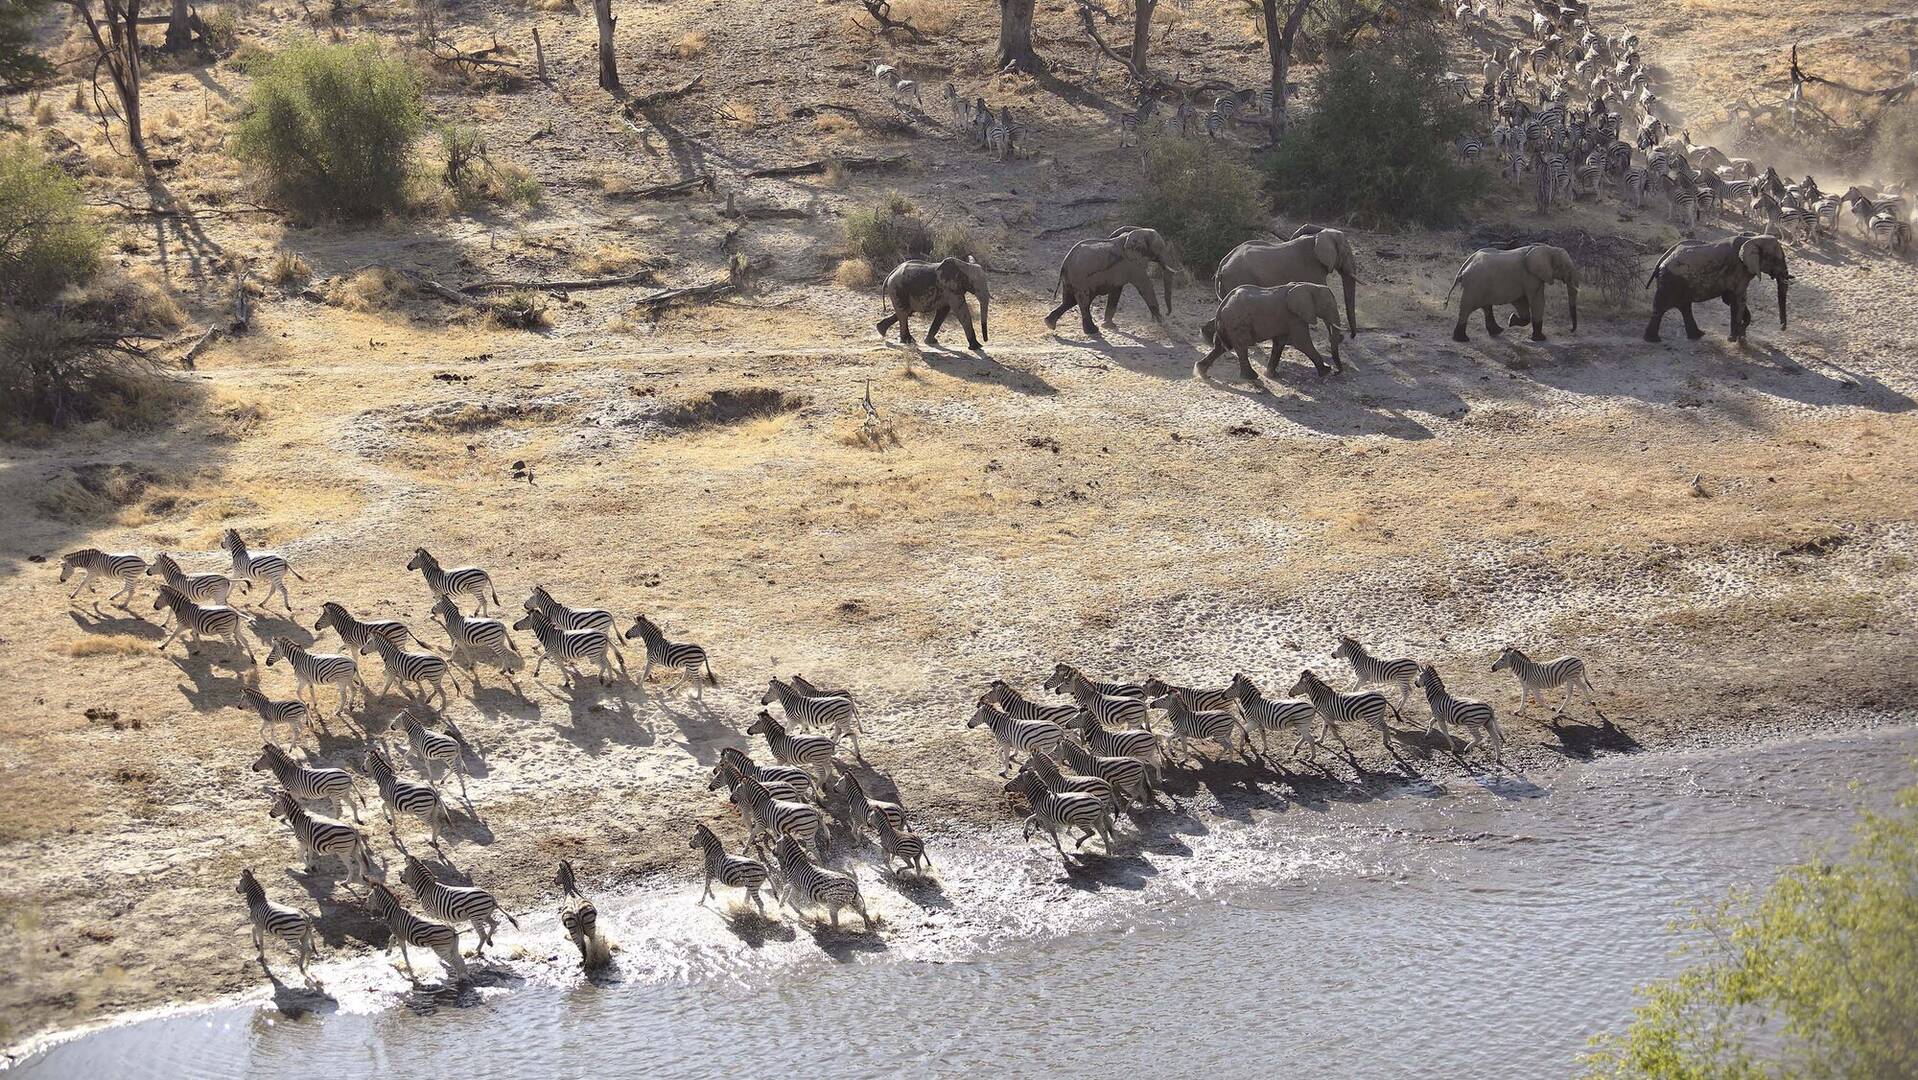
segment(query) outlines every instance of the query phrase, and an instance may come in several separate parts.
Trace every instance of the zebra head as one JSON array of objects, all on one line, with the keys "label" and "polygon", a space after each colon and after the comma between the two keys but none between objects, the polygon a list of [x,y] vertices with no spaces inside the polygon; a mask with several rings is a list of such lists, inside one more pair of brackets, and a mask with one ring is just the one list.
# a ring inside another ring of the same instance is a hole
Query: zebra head
[{"label": "zebra head", "polygon": [[578,895],[576,879],[573,867],[569,859],[560,859],[553,884],[562,888],[567,895]]},{"label": "zebra head", "polygon": [[1524,659],[1524,655],[1515,646],[1505,646],[1491,668],[1492,673],[1496,673],[1513,667],[1516,661]]},{"label": "zebra head", "polygon": [[146,576],[154,576],[169,577],[181,572],[177,563],[168,553],[162,552],[157,554],[146,572]]},{"label": "zebra head", "polygon": [[1287,691],[1287,695],[1294,697],[1311,692],[1314,688],[1322,688],[1324,684],[1311,669],[1304,669],[1294,685]]},{"label": "zebra head", "polygon": [[974,714],[968,720],[966,726],[970,729],[989,724],[997,717],[997,710],[993,708],[991,704],[982,699]]},{"label": "zebra head", "polygon": [[764,734],[771,738],[777,734],[783,734],[783,729],[767,710],[763,709],[758,712],[756,719],[746,730],[746,734]]},{"label": "zebra head", "polygon": [[424,547],[416,548],[416,553],[408,563],[406,569],[410,571],[420,570],[428,568],[438,569],[438,563]]},{"label": "zebra head", "polygon": [[1424,664],[1420,669],[1414,680],[1415,685],[1424,690],[1443,693],[1445,689],[1438,673],[1432,665]]},{"label": "zebra head", "polygon": [[1066,686],[1077,674],[1076,669],[1065,663],[1058,663],[1053,674],[1043,684],[1043,688],[1060,692],[1062,687]]},{"label": "zebra head", "polygon": [[1365,654],[1359,642],[1349,636],[1341,635],[1337,646],[1332,654],[1332,659],[1352,661]]},{"label": "zebra head", "polygon": [[275,795],[269,808],[269,816],[273,818],[290,820],[302,812],[290,793],[282,790]]},{"label": "zebra head", "polygon": [[243,868],[239,877],[236,892],[246,898],[250,904],[259,902],[264,900],[264,892],[250,868]]},{"label": "zebra head", "polygon": [[246,545],[237,530],[229,528],[222,533],[221,547],[235,557],[245,556],[247,550]]}]

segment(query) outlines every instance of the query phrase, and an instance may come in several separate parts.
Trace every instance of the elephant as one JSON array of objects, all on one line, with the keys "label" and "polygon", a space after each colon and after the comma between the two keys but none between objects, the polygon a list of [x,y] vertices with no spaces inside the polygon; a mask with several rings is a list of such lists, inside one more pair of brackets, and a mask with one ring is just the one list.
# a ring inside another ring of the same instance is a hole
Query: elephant
[{"label": "elephant", "polygon": [[1648,289],[1656,281],[1653,310],[1643,338],[1649,342],[1660,342],[1660,325],[1666,312],[1677,307],[1683,319],[1689,340],[1703,336],[1691,310],[1694,303],[1719,298],[1731,309],[1730,341],[1741,342],[1752,319],[1746,297],[1749,282],[1763,273],[1775,279],[1780,330],[1787,328],[1787,290],[1791,278],[1781,241],[1777,237],[1743,233],[1713,242],[1689,240],[1679,242],[1662,255],[1647,281]]},{"label": "elephant", "polygon": [[[1248,348],[1258,342],[1272,341],[1267,373],[1276,375],[1277,363],[1287,344],[1296,347],[1311,360],[1320,376],[1343,368],[1340,352],[1339,308],[1331,289],[1314,283],[1291,283],[1272,287],[1245,285],[1233,289],[1219,304],[1214,321],[1218,330],[1210,352],[1194,366],[1195,375],[1204,379],[1212,364],[1229,349],[1237,354],[1243,378],[1254,382],[1258,378],[1248,359]],[[1310,326],[1315,319],[1323,322],[1328,332],[1333,367],[1328,367],[1314,345]]]},{"label": "elephant", "polygon": [[1105,299],[1104,325],[1111,328],[1123,289],[1129,284],[1143,296],[1154,320],[1163,323],[1163,317],[1155,301],[1150,270],[1155,263],[1159,268],[1167,314],[1171,310],[1172,275],[1184,272],[1171,244],[1157,230],[1127,225],[1103,239],[1082,240],[1073,246],[1062,261],[1058,281],[1060,304],[1044,319],[1048,328],[1056,327],[1059,318],[1070,308],[1078,305],[1085,334],[1096,339],[1102,337],[1090,318],[1091,301],[1102,295]]},{"label": "elephant", "polygon": [[[1221,261],[1214,277],[1218,296],[1222,299],[1240,285],[1276,286],[1296,281],[1324,285],[1328,273],[1337,272],[1342,281],[1346,321],[1354,337],[1358,329],[1354,307],[1357,274],[1349,241],[1341,230],[1305,224],[1287,242],[1249,241],[1238,246]],[[1211,339],[1212,325],[1209,321],[1202,329],[1208,343]]]},{"label": "elephant", "polygon": [[[884,298],[893,311],[876,325],[882,338],[895,322],[899,324],[901,342],[913,344],[908,318],[915,313],[932,313],[933,319],[925,335],[926,344],[936,344],[936,335],[947,316],[956,310],[964,327],[969,349],[983,352],[979,338],[989,339],[988,321],[989,293],[984,268],[971,257],[964,259],[949,257],[937,263],[912,260],[901,263],[884,281]],[[969,292],[979,298],[979,335],[975,337],[966,296]]]},{"label": "elephant", "polygon": [[1552,245],[1535,244],[1509,250],[1482,248],[1469,257],[1456,276],[1452,287],[1461,291],[1459,313],[1452,336],[1455,341],[1467,342],[1466,321],[1473,311],[1483,309],[1487,333],[1495,337],[1503,331],[1494,318],[1493,305],[1510,304],[1516,307],[1509,324],[1515,327],[1530,321],[1533,341],[1546,340],[1542,330],[1545,287],[1562,281],[1566,289],[1571,332],[1577,330],[1578,271],[1568,251]]}]

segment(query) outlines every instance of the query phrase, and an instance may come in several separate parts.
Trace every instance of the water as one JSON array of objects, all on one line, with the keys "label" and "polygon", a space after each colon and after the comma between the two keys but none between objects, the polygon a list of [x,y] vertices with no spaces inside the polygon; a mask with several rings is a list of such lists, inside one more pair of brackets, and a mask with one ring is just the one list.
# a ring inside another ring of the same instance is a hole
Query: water
[{"label": "water", "polygon": [[622,947],[619,973],[602,986],[581,983],[552,937],[528,928],[527,953],[457,1004],[393,1008],[401,981],[379,962],[343,963],[323,976],[338,1004],[296,1019],[263,1002],[128,1024],[61,1044],[22,1063],[24,1077],[136,1077],[401,1074],[444,1075],[477,1061],[492,1075],[719,1075],[722,1061],[751,1062],[750,1073],[823,1067],[848,1076],[1137,1070],[1152,1076],[1566,1076],[1591,1033],[1621,1024],[1635,984],[1675,968],[1668,923],[1735,884],[1755,884],[1825,844],[1842,845],[1859,806],[1880,806],[1912,778],[1918,734],[1908,730],[1695,754],[1633,754],[1571,764],[1555,775],[1454,782],[1373,799],[1332,784],[1295,803],[1242,789],[1193,795],[1208,813],[1167,815],[1137,855],[1083,876],[1061,874],[1056,861],[1017,855],[1017,831],[934,845],[946,886],[905,896],[871,883],[888,927],[880,940],[752,923],[737,931],[678,886],[601,904]]}]

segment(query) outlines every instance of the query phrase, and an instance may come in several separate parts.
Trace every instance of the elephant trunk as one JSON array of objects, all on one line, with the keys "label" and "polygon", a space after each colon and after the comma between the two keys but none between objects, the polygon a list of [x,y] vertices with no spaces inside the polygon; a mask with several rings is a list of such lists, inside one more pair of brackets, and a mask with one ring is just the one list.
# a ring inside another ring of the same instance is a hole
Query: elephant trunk
[{"label": "elephant trunk", "polygon": [[1787,294],[1790,275],[1781,273],[1775,278],[1777,295],[1779,324],[1781,330],[1787,328]]},{"label": "elephant trunk", "polygon": [[1326,326],[1330,348],[1331,357],[1337,366],[1343,366],[1340,354],[1341,335],[1340,330],[1335,320],[1326,320]]},{"label": "elephant trunk", "polygon": [[1164,303],[1164,308],[1167,316],[1170,317],[1172,310],[1172,297],[1174,269],[1165,263],[1160,263],[1160,270]]},{"label": "elephant trunk", "polygon": [[983,341],[989,341],[989,298],[983,291],[979,296],[980,320],[980,336]]},{"label": "elephant trunk", "polygon": [[1576,332],[1578,325],[1578,283],[1568,281],[1566,285],[1570,331]]},{"label": "elephant trunk", "polygon": [[1347,322],[1350,333],[1355,337],[1358,331],[1355,310],[1355,296],[1356,276],[1351,271],[1340,271],[1342,283],[1344,303]]}]

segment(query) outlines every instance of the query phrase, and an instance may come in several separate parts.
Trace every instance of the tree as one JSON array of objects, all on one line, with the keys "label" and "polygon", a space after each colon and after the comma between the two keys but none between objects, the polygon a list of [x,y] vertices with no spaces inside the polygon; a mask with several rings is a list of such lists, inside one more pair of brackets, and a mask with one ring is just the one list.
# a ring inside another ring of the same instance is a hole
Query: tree
[{"label": "tree", "polygon": [[46,6],[46,0],[0,0],[0,89],[11,89],[23,86],[52,72],[51,64],[33,51],[33,22]]},{"label": "tree", "polygon": [[[1307,15],[1318,0],[1261,0],[1271,68],[1271,86],[1273,103],[1268,123],[1272,139],[1276,142],[1287,132],[1286,89],[1291,53],[1299,31]],[[1286,14],[1282,24],[1280,19],[1282,8]]]},{"label": "tree", "polygon": [[127,133],[130,148],[136,160],[145,166],[148,156],[141,125],[140,108],[141,73],[138,34],[141,0],[101,0],[101,13],[96,17],[92,0],[68,0],[85,25],[96,51],[92,79],[97,99],[100,70],[105,69],[113,85]]},{"label": "tree", "polygon": [[617,91],[621,86],[613,43],[613,36],[617,21],[611,10],[611,0],[594,0],[594,8],[598,31],[599,86],[606,91]]},{"label": "tree", "polygon": [[1035,10],[1035,0],[999,0],[1001,19],[1000,33],[994,64],[1001,71],[1009,70],[1033,73],[1043,70],[1043,63],[1034,50],[1031,38],[1032,26]]},{"label": "tree", "polygon": [[1135,0],[1134,13],[1134,30],[1132,48],[1132,65],[1138,72],[1143,73],[1147,70],[1150,25],[1159,0]]}]

